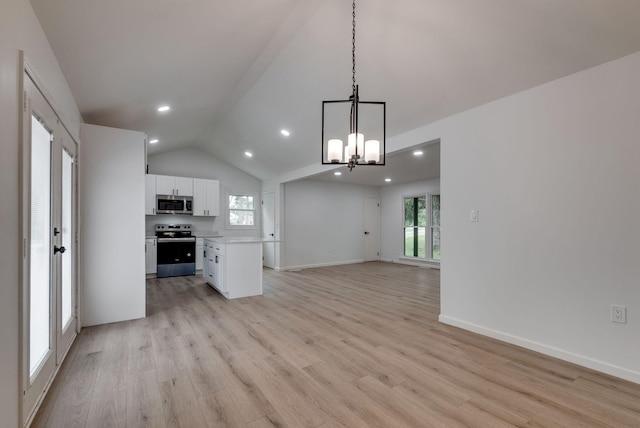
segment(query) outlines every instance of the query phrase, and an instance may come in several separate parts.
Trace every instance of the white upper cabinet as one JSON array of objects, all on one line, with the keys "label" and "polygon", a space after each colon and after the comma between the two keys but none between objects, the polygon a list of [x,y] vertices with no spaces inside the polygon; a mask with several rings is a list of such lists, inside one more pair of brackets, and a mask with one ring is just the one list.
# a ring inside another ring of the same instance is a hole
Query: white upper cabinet
[{"label": "white upper cabinet", "polygon": [[193,179],[193,216],[218,216],[220,211],[219,180],[197,179]]},{"label": "white upper cabinet", "polygon": [[161,195],[193,196],[193,178],[158,175],[156,177],[156,194]]},{"label": "white upper cabinet", "polygon": [[150,174],[145,174],[145,215],[156,215],[156,175]]}]

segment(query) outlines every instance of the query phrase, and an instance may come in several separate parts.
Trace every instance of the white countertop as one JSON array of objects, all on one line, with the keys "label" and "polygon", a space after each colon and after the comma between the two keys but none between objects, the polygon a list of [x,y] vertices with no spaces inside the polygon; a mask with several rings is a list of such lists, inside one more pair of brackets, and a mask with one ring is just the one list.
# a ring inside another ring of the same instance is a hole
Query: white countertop
[{"label": "white countertop", "polygon": [[256,237],[219,237],[215,238],[207,238],[209,240],[223,244],[228,244],[257,243],[261,243],[264,241],[262,238]]}]

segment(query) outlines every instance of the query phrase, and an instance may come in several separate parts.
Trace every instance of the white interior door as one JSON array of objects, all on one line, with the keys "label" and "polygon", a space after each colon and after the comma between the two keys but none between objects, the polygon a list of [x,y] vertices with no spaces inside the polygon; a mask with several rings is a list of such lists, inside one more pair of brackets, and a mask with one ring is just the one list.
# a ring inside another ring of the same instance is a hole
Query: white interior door
[{"label": "white interior door", "polygon": [[364,254],[363,261],[370,261],[379,260],[380,244],[380,214],[379,199],[372,197],[364,197]]},{"label": "white interior door", "polygon": [[77,168],[77,148],[75,142],[63,128],[60,137],[54,147],[56,153],[59,157],[60,167],[55,169],[59,171],[59,175],[54,175],[55,186],[60,186],[59,195],[59,206],[55,208],[59,213],[59,232],[61,247],[65,249],[60,254],[58,262],[60,266],[59,273],[57,277],[57,306],[56,310],[57,364],[60,364],[76,335],[77,329],[76,304],[76,276],[77,254],[76,245],[77,241],[76,220],[77,194],[76,184]]},{"label": "white interior door", "polygon": [[76,310],[75,306],[76,286],[75,236],[76,212],[75,144],[59,124],[56,114],[31,79],[24,75],[25,103],[23,114],[23,220],[23,295],[21,357],[23,362],[22,385],[23,392],[22,415],[24,421],[28,421],[52,378],[57,367],[76,334]]},{"label": "white interior door", "polygon": [[274,193],[272,192],[262,194],[262,222],[263,238],[266,242],[263,243],[263,266],[273,269],[275,265],[275,242],[268,242],[269,241],[275,241],[275,220]]}]

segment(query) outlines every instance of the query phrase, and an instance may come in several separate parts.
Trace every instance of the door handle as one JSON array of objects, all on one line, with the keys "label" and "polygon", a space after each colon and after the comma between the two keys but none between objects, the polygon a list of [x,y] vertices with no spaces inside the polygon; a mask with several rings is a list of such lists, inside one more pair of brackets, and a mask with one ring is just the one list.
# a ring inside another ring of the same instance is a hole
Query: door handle
[{"label": "door handle", "polygon": [[64,246],[58,247],[54,245],[54,255],[59,252],[62,254],[63,253],[67,250],[66,249]]},{"label": "door handle", "polygon": [[270,233],[269,235],[273,237],[274,235],[274,233]]},{"label": "door handle", "polygon": [[367,235],[371,232],[365,231],[364,234]]},{"label": "door handle", "polygon": [[61,233],[56,226],[55,228],[54,226],[54,236],[56,236]]}]

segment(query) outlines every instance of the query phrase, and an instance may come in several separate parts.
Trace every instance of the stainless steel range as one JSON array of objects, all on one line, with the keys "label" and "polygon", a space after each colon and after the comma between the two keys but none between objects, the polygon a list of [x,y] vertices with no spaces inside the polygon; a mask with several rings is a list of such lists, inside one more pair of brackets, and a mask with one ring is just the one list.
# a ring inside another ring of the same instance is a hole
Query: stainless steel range
[{"label": "stainless steel range", "polygon": [[195,263],[196,239],[191,233],[191,224],[156,224],[155,228],[157,240],[157,277],[163,277],[195,275],[196,266]]}]

